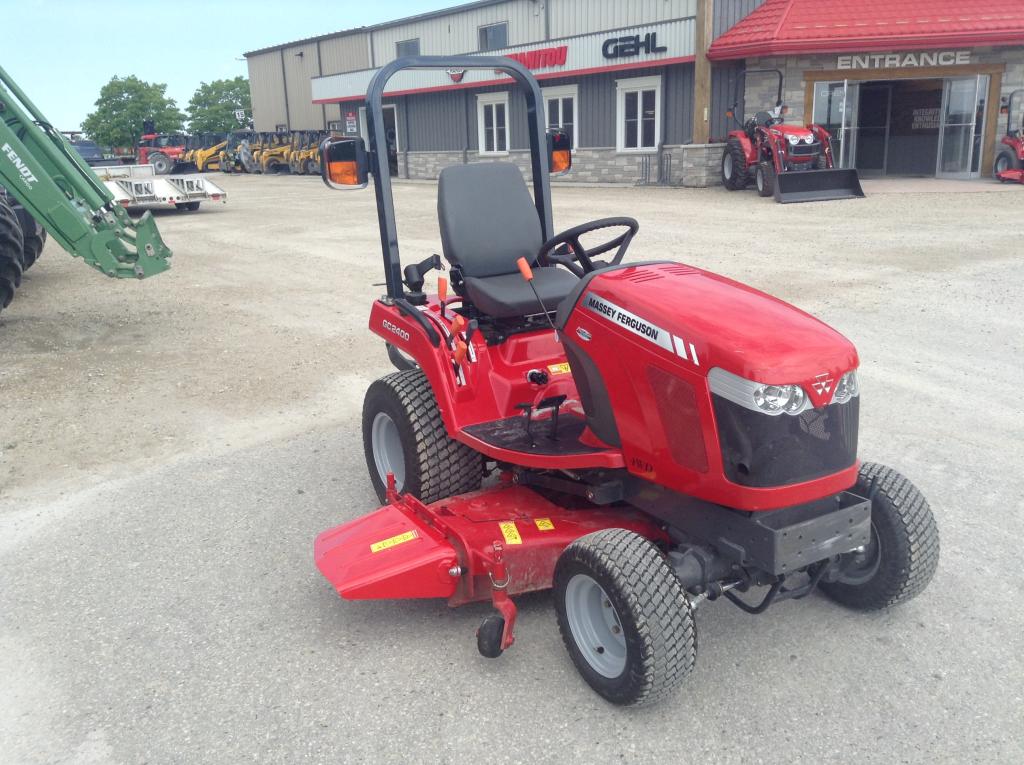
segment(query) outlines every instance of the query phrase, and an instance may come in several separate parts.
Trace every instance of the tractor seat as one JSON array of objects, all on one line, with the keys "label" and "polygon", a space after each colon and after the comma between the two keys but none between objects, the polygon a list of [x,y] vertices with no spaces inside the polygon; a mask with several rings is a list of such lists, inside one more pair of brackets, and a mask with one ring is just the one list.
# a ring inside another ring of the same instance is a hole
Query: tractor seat
[{"label": "tractor seat", "polygon": [[[499,319],[519,318],[556,309],[578,282],[577,276],[555,266],[536,267],[537,254],[543,242],[539,217],[520,170],[511,163],[475,163],[447,167],[439,174],[438,213],[443,252],[449,263],[460,270],[463,281],[460,290],[464,297],[485,315]],[[529,284],[521,276],[516,263],[523,256],[533,267],[533,284],[544,303],[542,308]]]}]

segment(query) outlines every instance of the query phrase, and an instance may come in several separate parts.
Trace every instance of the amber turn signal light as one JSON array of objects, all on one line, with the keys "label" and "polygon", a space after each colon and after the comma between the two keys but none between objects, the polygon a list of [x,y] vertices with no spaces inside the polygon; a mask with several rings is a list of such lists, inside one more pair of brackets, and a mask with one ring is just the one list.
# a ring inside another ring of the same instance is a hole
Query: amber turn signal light
[{"label": "amber turn signal light", "polygon": [[358,168],[358,164],[353,161],[337,161],[329,163],[328,172],[330,181],[336,184],[346,186],[360,186],[365,184],[360,182]]}]

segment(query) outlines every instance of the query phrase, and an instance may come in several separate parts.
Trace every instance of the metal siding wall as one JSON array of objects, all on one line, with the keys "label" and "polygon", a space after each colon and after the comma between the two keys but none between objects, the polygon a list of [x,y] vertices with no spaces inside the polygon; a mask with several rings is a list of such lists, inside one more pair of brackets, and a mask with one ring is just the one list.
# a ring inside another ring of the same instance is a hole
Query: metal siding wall
[{"label": "metal siding wall", "polygon": [[762,5],[766,0],[715,0],[713,15],[713,35],[712,39],[716,39],[726,32],[741,20]]},{"label": "metal siding wall", "polygon": [[[411,134],[404,148],[410,151],[453,151],[465,149],[465,117],[463,111],[464,93],[456,91],[446,92],[404,97],[404,103]],[[405,122],[405,118],[399,114],[400,121]]]},{"label": "metal siding wall", "polygon": [[677,145],[691,142],[693,133],[694,88],[695,83],[693,63],[666,67],[663,82],[663,112],[664,118],[662,143],[668,145]]},{"label": "metal siding wall", "polygon": [[419,37],[421,54],[434,55],[476,52],[479,48],[478,27],[508,21],[508,45],[519,45],[544,39],[544,3],[527,0],[511,0],[509,2],[426,20],[383,29],[373,32],[374,67],[378,67],[396,58],[396,42]]},{"label": "metal siding wall", "polygon": [[286,113],[284,91],[284,83],[282,75],[279,51],[273,51],[266,53],[248,57],[247,63],[255,129],[259,131],[273,131],[276,125],[286,123]]},{"label": "metal siding wall", "polygon": [[318,72],[316,43],[288,47],[276,55],[283,55],[286,76],[290,130],[320,129],[324,127],[322,110],[319,105],[312,104],[311,80]]},{"label": "metal siding wall", "polygon": [[550,16],[550,38],[558,38],[680,18],[696,16],[696,0],[547,0]]},{"label": "metal siding wall", "polygon": [[323,74],[327,75],[369,68],[369,34],[361,33],[322,40],[320,43]]},{"label": "metal siding wall", "polygon": [[[726,116],[725,112],[731,106],[735,93],[736,76],[745,69],[744,62],[736,62],[732,64],[717,64],[712,66],[712,90],[711,95],[710,138],[712,142],[720,142],[724,141],[729,131],[737,128],[734,121]],[[739,113],[743,114],[744,94],[740,92]]]}]

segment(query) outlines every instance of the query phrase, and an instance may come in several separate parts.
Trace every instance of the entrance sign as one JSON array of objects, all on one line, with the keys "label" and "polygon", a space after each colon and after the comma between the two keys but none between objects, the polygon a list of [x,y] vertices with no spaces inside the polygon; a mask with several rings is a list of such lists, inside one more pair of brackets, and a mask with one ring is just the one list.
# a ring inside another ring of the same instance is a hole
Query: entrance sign
[{"label": "entrance sign", "polygon": [[875,54],[845,55],[837,57],[837,70],[872,69],[887,69],[966,65],[970,64],[972,60],[972,51],[942,51],[940,52],[905,53]]}]

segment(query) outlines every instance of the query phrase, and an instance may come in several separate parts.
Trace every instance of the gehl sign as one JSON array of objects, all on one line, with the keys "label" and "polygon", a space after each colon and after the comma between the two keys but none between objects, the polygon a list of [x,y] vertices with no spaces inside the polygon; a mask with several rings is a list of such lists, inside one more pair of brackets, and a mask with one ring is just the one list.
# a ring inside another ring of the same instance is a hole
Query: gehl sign
[{"label": "gehl sign", "polygon": [[630,57],[638,55],[642,52],[650,54],[667,52],[668,48],[657,44],[657,32],[651,32],[642,36],[636,35],[608,38],[603,42],[602,51],[604,58],[611,59]]}]

